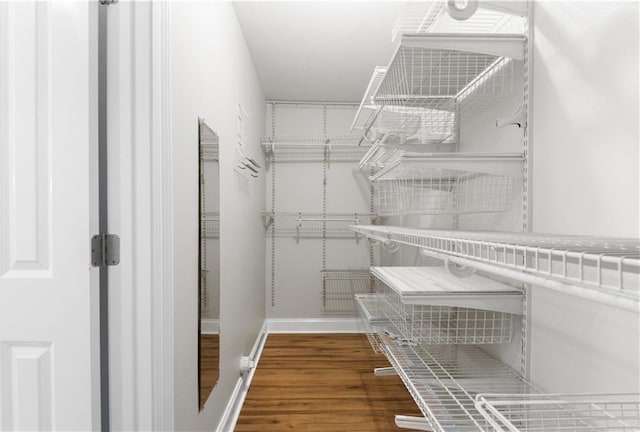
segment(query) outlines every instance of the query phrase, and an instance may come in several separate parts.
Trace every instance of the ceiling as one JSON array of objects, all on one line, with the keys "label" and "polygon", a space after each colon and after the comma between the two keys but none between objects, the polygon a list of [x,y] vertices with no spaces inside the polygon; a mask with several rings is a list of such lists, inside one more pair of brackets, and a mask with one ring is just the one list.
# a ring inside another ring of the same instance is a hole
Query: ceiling
[{"label": "ceiling", "polygon": [[266,99],[273,100],[328,102],[360,102],[375,66],[388,64],[396,46],[391,41],[391,32],[403,2],[341,1],[285,1],[234,2],[236,13],[261,81]]}]

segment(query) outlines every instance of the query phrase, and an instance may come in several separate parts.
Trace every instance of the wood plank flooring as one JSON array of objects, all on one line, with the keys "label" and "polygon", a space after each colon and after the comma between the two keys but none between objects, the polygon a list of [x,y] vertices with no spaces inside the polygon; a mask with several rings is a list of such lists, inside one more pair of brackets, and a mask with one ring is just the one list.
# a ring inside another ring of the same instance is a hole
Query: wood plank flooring
[{"label": "wood plank flooring", "polygon": [[421,416],[420,412],[398,376],[373,376],[373,368],[390,366],[384,356],[373,354],[365,334],[271,334],[268,338],[236,426],[235,432],[279,431],[368,432],[402,430],[395,426],[393,417],[397,414]]},{"label": "wood plank flooring", "polygon": [[200,407],[202,407],[208,398],[219,377],[219,334],[200,334],[200,390],[199,394],[200,402]]}]

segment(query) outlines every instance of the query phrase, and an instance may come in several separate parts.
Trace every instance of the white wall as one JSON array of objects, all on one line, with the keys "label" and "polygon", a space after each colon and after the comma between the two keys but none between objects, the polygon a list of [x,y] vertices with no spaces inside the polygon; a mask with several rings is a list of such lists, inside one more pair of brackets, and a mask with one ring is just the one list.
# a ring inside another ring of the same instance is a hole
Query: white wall
[{"label": "white wall", "polygon": [[[250,114],[246,123],[246,152],[263,166],[264,160],[259,145],[264,123],[264,100],[261,86],[238,24],[231,4],[219,2],[171,2],[171,41],[172,127],[174,156],[175,288],[175,430],[214,430],[239,376],[239,360],[242,355],[248,355],[263,323],[265,314],[264,293],[264,233],[259,213],[264,207],[264,173],[257,179],[246,181],[234,172],[237,107],[239,103]],[[197,276],[198,167],[197,134],[198,116],[203,117],[220,138],[220,175],[221,249],[220,378],[202,412],[198,413],[197,366],[198,317]]]},{"label": "white wall", "polygon": [[[267,317],[272,318],[320,318],[328,316],[323,310],[321,273],[322,267],[322,239],[299,239],[277,237],[275,252],[275,289],[272,304],[271,267],[271,238],[267,238]],[[276,212],[299,212],[322,213],[323,165],[322,161],[306,162],[276,162]],[[369,213],[369,187],[365,173],[359,170],[356,162],[331,162],[327,170],[327,193],[326,209],[328,213]],[[318,137],[323,135],[323,105],[277,104],[275,132],[276,136]],[[369,248],[365,239],[356,243],[354,239],[328,239],[326,247],[326,269],[369,268]],[[349,128],[357,107],[328,105],[326,123],[327,135],[344,135],[349,133]],[[272,112],[270,104],[267,110],[265,135],[270,136],[272,132]],[[271,174],[272,164],[269,164],[267,191],[267,209],[271,211]]]},{"label": "white wall", "polygon": [[[637,2],[536,2],[534,6],[533,96],[532,143],[533,167],[533,230],[539,232],[612,236],[637,237],[640,229],[638,213],[639,200],[638,65],[639,10]],[[532,344],[531,373],[533,381],[549,391],[640,391],[639,315],[596,304],[569,296],[534,287],[532,302]]]}]

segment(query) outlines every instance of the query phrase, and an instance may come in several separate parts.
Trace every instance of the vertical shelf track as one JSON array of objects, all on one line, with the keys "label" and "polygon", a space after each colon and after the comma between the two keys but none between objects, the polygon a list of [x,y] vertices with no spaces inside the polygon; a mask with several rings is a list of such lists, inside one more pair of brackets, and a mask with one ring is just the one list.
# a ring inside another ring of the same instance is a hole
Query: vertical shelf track
[{"label": "vertical shelf track", "polygon": [[[276,223],[275,217],[271,225],[271,302],[271,307],[275,307],[276,275]],[[275,214],[276,208],[276,155],[274,154],[271,158],[271,212]],[[275,140],[276,132],[276,113],[277,108],[275,103],[273,103],[271,113],[271,135]]]},{"label": "vertical shelf track", "polygon": [[[323,176],[322,193],[322,266],[321,270],[323,274],[327,270],[326,265],[327,230],[327,183],[328,157],[328,147],[325,147],[322,169]],[[327,133],[327,109],[326,104],[322,104],[323,128],[323,137],[326,141]],[[327,295],[327,287],[325,278],[322,278],[322,291],[323,307],[326,307]]]},{"label": "vertical shelf track", "polygon": [[[528,9],[527,19],[524,20],[524,34],[527,42],[524,44],[523,61],[523,109],[525,114],[526,122],[523,126],[523,136],[522,147],[523,153],[522,202],[522,231],[526,233],[531,232],[530,219],[529,185],[530,187],[529,169],[530,165],[529,130],[528,126],[530,118],[529,111],[529,50],[531,42],[529,28],[529,20],[533,16],[530,2],[527,7]],[[521,287],[523,292],[521,330],[521,352],[520,373],[525,379],[529,379],[529,364],[528,360],[529,352],[529,335],[530,325],[529,309],[530,285],[525,283]]]}]

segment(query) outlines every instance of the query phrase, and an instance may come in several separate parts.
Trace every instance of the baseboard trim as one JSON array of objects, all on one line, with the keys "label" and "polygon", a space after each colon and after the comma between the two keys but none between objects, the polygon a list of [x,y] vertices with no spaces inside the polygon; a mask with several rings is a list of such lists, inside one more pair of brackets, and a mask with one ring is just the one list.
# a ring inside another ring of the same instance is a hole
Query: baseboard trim
[{"label": "baseboard trim", "polygon": [[202,319],[201,322],[201,333],[206,334],[219,334],[220,325],[219,320],[220,319]]},{"label": "baseboard trim", "polygon": [[364,333],[365,330],[358,318],[316,318],[312,319],[268,318],[266,321],[268,333]]},{"label": "baseboard trim", "polygon": [[238,379],[231,396],[215,432],[233,432],[240,413],[254,374],[259,362],[268,334],[268,328],[266,320],[260,331],[249,356],[254,361],[254,367],[246,374]]}]

